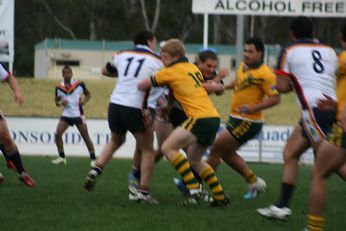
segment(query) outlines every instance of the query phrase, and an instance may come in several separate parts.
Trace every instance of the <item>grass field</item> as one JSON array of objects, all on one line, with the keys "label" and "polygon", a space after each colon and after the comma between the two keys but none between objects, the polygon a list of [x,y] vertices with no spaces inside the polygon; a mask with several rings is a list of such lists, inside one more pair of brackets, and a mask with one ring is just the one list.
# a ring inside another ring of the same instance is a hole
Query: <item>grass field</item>
[{"label": "grass field", "polygon": [[[225,209],[217,208],[211,208],[205,205],[180,208],[176,204],[182,197],[173,184],[171,179],[177,175],[167,161],[162,161],[156,165],[152,182],[152,191],[156,198],[160,201],[160,205],[146,205],[138,204],[127,199],[127,176],[130,166],[130,160],[116,159],[111,161],[98,181],[94,192],[90,193],[82,188],[84,178],[89,169],[89,160],[85,158],[68,158],[68,166],[51,166],[49,157],[23,157],[27,169],[37,181],[37,188],[28,188],[16,179],[15,173],[5,168],[5,163],[2,157],[0,161],[0,168],[5,177],[5,183],[0,186],[0,231],[19,231],[55,231],[69,230],[73,231],[118,230],[148,230],[152,231],[173,230],[204,230],[265,231],[269,230],[282,231],[299,231],[305,226],[311,166],[301,166],[299,181],[292,204],[293,216],[286,222],[271,221],[260,217],[256,212],[256,208],[268,205],[277,199],[282,165],[256,164],[250,165],[257,174],[266,179],[268,187],[266,192],[260,195],[256,199],[248,201],[241,197],[248,188],[241,177],[223,164],[217,173],[226,191],[231,197],[231,206]],[[342,231],[346,225],[344,210],[345,206],[345,184],[338,177],[334,176],[329,180],[329,192],[330,196],[326,215],[328,231]]]},{"label": "grass field", "polygon": [[[40,80],[29,78],[18,78],[22,92],[25,97],[25,102],[23,107],[19,107],[14,104],[13,97],[10,90],[7,86],[1,86],[1,95],[0,100],[1,110],[8,116],[34,116],[55,117],[59,117],[62,111],[62,107],[56,107],[54,101],[54,93],[55,85],[60,80]],[[103,79],[95,80],[89,80],[85,82],[92,96],[91,100],[85,107],[85,113],[87,118],[107,118],[107,110],[109,101],[109,97],[114,87],[114,79],[108,78]],[[265,111],[265,115],[266,123],[280,125],[292,125],[296,123],[299,117],[295,100],[293,94],[282,95],[281,103],[275,107]],[[222,118],[223,122],[227,121],[230,108],[231,91],[227,91],[221,96],[211,96],[212,99]]]}]

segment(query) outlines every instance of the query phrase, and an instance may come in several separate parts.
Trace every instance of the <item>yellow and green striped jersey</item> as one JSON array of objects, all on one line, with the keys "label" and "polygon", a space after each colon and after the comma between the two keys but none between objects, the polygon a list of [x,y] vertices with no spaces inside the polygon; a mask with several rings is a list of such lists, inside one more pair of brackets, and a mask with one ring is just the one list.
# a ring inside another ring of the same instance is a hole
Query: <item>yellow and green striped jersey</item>
[{"label": "yellow and green striped jersey", "polygon": [[258,111],[252,114],[240,114],[237,110],[238,107],[245,104],[252,105],[256,104],[262,101],[265,96],[273,96],[279,94],[275,87],[276,85],[276,77],[274,73],[267,65],[263,64],[257,67],[245,69],[245,64],[242,62],[239,66],[237,71],[235,88],[234,89],[231,101],[231,115],[235,117],[239,117],[246,118],[252,120],[263,120],[262,112]]},{"label": "yellow and green striped jersey", "polygon": [[199,118],[220,117],[216,109],[203,86],[203,82],[204,82],[202,73],[199,70],[195,64],[189,63],[186,58],[183,58],[167,67],[162,69],[155,74],[151,79],[153,86],[160,86],[167,85],[173,93],[174,97],[180,102],[186,115],[191,118]]}]

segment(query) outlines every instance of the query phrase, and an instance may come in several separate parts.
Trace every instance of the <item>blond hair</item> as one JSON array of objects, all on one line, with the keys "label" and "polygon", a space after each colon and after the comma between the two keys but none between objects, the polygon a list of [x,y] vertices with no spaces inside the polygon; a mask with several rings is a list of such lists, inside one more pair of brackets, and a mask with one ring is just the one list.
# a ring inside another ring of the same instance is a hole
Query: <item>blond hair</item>
[{"label": "blond hair", "polygon": [[171,56],[177,56],[180,58],[186,57],[185,56],[185,49],[184,45],[182,41],[178,39],[170,39],[163,42],[162,41],[161,48],[161,52],[165,52],[169,54]]}]

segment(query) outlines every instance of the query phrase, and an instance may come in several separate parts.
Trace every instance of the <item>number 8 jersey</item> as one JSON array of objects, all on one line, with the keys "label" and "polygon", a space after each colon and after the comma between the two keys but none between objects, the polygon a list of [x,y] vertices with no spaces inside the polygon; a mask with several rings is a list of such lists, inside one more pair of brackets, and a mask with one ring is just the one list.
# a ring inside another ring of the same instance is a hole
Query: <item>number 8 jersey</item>
[{"label": "number 8 jersey", "polygon": [[336,100],[335,87],[335,74],[337,67],[337,56],[335,52],[331,47],[314,42],[310,39],[302,39],[283,48],[279,57],[276,73],[282,76],[286,76],[291,79],[292,87],[296,93],[299,102],[302,109],[314,108],[317,107],[317,101],[327,95]]},{"label": "number 8 jersey", "polygon": [[[126,50],[118,53],[113,56],[110,62],[111,67],[118,73],[118,79],[115,87],[112,93],[110,101],[112,103],[124,106],[141,109],[144,97],[144,92],[137,89],[138,83],[144,78],[148,78],[154,74],[158,70],[164,66],[159,56],[154,53],[146,46],[140,45],[136,45],[135,49],[131,50]],[[158,95],[151,91],[148,101],[151,102],[151,96]]]}]

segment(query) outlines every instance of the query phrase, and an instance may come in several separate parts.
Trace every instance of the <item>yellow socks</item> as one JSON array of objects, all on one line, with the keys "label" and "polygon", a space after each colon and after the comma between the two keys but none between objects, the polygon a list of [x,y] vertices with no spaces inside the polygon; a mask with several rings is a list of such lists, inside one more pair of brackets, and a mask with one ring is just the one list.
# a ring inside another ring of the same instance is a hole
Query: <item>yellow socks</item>
[{"label": "yellow socks", "polygon": [[171,163],[175,169],[179,172],[188,189],[198,189],[200,185],[198,181],[195,178],[192,172],[191,166],[190,165],[186,158],[185,159],[184,155],[178,152],[173,158],[171,162]]},{"label": "yellow socks", "polygon": [[307,226],[309,231],[324,231],[325,229],[325,218],[311,215],[308,215],[308,222]]},{"label": "yellow socks", "polygon": [[214,199],[221,201],[222,201],[225,199],[225,195],[222,188],[221,184],[219,183],[214,171],[209,165],[208,167],[201,172],[201,176],[203,180],[207,183],[211,190],[213,194]]},{"label": "yellow socks", "polygon": [[253,173],[251,169],[248,169],[248,170],[245,175],[244,177],[246,181],[250,184],[252,184],[256,182],[257,180],[257,176]]}]

